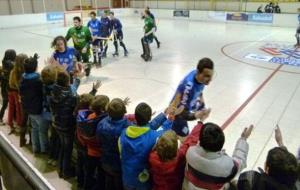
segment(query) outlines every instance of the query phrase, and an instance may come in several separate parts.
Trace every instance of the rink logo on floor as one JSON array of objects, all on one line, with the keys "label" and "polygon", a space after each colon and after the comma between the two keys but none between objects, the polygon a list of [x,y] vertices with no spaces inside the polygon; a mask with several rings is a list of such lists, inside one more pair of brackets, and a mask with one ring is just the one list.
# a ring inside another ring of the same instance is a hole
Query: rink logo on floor
[{"label": "rink logo on floor", "polygon": [[295,66],[300,66],[300,49],[296,48],[292,45],[281,44],[277,43],[268,43],[263,45],[263,46],[259,48],[262,52],[266,53],[269,55],[265,55],[261,54],[262,55],[251,53],[246,55],[245,58],[260,61],[268,62],[273,63],[290,65]]}]

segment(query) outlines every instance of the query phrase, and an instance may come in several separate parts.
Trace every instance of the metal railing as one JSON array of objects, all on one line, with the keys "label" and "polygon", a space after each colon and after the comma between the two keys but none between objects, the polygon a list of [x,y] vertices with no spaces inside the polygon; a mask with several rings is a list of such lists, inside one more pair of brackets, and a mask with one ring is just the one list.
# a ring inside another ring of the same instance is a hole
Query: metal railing
[{"label": "metal railing", "polygon": [[55,188],[50,185],[47,181],[31,164],[8,140],[2,132],[0,132],[0,174],[3,180],[2,183],[7,190],[54,190]]}]

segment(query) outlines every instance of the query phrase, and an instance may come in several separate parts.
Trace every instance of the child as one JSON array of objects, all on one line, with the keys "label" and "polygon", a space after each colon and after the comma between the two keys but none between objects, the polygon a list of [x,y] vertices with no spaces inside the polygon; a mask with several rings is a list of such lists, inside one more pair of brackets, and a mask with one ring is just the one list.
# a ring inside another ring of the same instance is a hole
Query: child
[{"label": "child", "polygon": [[[178,150],[178,142],[177,137],[175,132],[169,131],[163,134],[159,139],[154,149],[151,153],[149,159],[150,168],[150,172],[152,177],[153,186],[153,190],[181,190],[184,174],[185,160],[185,156],[187,151],[190,146],[197,144],[199,136],[203,123],[199,122],[194,128],[191,133],[186,139]],[[200,120],[203,121],[209,116],[211,110],[203,110]]]},{"label": "child", "polygon": [[[84,163],[86,169],[84,177],[84,189],[88,190],[89,189],[104,189],[104,178],[102,169],[100,164],[100,160],[102,153],[100,146],[101,142],[97,141],[96,136],[96,131],[97,125],[101,120],[107,116],[106,107],[109,102],[109,97],[102,95],[96,97],[92,102],[90,108],[91,111],[87,110],[83,110],[78,113],[77,120],[77,129],[79,137],[82,142],[87,148],[87,155],[85,161],[85,165]],[[97,170],[97,180],[94,179]]]},{"label": "child", "polygon": [[101,156],[102,167],[105,173],[105,190],[123,190],[122,179],[121,164],[120,157],[118,149],[118,139],[120,136],[122,131],[132,124],[124,116],[126,113],[126,106],[123,100],[116,98],[111,101],[108,105],[107,111],[109,116],[105,118],[97,125],[97,135],[101,142],[102,158]]},{"label": "child", "polygon": [[[79,129],[79,124],[77,123],[76,137],[75,140],[75,146],[77,154],[76,172],[77,174],[77,187],[78,189],[82,189],[84,187],[85,167],[86,154],[87,154],[86,146],[81,136]],[[82,94],[81,96],[80,94],[79,102],[77,108],[77,119],[79,116],[78,114],[79,112],[88,110],[94,98],[95,97],[91,94]]]},{"label": "child", "polygon": [[[123,130],[119,139],[119,148],[120,152],[122,169],[123,187],[126,189],[151,189],[150,178],[148,170],[148,158],[151,151],[156,142],[157,138],[161,136],[167,130],[171,129],[172,121],[168,120],[165,115],[161,114],[163,123],[162,130],[156,131],[157,127],[156,129],[148,125],[152,115],[152,111],[150,106],[145,103],[140,103],[135,110],[135,117],[137,125],[130,126],[125,130]],[[169,113],[169,108],[168,111],[164,114],[168,115]]]},{"label": "child", "polygon": [[20,92],[23,109],[27,114],[28,112],[28,117],[31,123],[32,127],[31,135],[32,137],[32,149],[34,153],[46,153],[48,150],[48,127],[47,123],[42,116],[43,104],[43,85],[40,76],[37,72],[38,63],[37,59],[38,59],[37,53],[33,56],[35,57],[31,57],[25,60],[24,67],[25,73],[23,76],[20,86]]},{"label": "child", "polygon": [[[13,122],[15,118],[18,127],[22,127],[23,115],[22,113],[20,100],[19,87],[24,71],[24,60],[28,58],[27,55],[23,54],[19,54],[16,58],[15,63],[10,75],[9,80],[9,88],[8,95],[9,103],[8,124],[9,125],[11,129],[11,133],[14,132],[15,128]],[[24,134],[22,130],[21,135],[24,138],[20,138],[20,144],[22,144],[25,138],[25,132]]]},{"label": "child", "polygon": [[13,68],[13,66],[16,56],[16,51],[12,49],[9,49],[5,51],[4,57],[2,61],[2,71],[0,76],[1,86],[2,104],[1,110],[0,113],[0,124],[2,125],[6,124],[3,121],[3,117],[8,104],[8,95],[9,77],[10,73]]},{"label": "child", "polygon": [[60,144],[59,137],[52,123],[52,114],[50,108],[50,100],[52,91],[57,78],[57,73],[59,72],[63,72],[64,70],[63,68],[57,65],[49,65],[42,69],[41,76],[43,84],[43,116],[44,118],[48,123],[50,127],[49,149],[49,157],[48,164],[50,164],[54,166],[56,166],[56,162],[58,159],[60,148]]},{"label": "child", "polygon": [[50,100],[50,105],[54,120],[54,126],[58,134],[60,141],[61,145],[61,149],[59,155],[59,177],[66,179],[70,177],[73,177],[75,173],[75,169],[71,165],[71,158],[73,146],[76,120],[74,113],[78,100],[76,91],[72,90],[70,83],[70,77],[68,73],[64,72],[59,72],[57,75],[57,79],[55,84],[54,84]]}]

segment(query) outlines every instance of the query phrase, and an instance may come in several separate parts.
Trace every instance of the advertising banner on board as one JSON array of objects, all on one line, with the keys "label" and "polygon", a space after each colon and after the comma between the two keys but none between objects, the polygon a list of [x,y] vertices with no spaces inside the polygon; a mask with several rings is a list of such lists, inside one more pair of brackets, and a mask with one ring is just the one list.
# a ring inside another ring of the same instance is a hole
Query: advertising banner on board
[{"label": "advertising banner on board", "polygon": [[227,13],[226,20],[229,21],[248,21],[248,15],[245,13]]},{"label": "advertising banner on board", "polygon": [[273,14],[263,13],[252,13],[248,14],[248,21],[251,22],[264,23],[268,23],[272,24],[273,22]]},{"label": "advertising banner on board", "polygon": [[47,21],[55,21],[64,20],[64,13],[62,12],[50,12],[46,13],[46,15]]}]

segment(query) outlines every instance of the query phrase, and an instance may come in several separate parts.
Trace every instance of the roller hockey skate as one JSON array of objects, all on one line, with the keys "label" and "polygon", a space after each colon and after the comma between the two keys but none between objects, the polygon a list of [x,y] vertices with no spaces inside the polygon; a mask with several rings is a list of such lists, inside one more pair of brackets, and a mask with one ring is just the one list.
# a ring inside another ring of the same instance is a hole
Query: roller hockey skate
[{"label": "roller hockey skate", "polygon": [[119,54],[120,53],[117,52],[113,53],[113,57],[119,56]]}]

